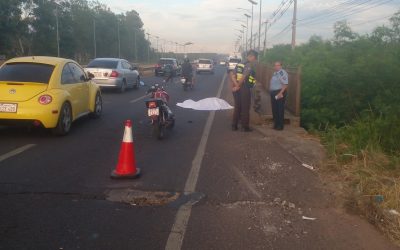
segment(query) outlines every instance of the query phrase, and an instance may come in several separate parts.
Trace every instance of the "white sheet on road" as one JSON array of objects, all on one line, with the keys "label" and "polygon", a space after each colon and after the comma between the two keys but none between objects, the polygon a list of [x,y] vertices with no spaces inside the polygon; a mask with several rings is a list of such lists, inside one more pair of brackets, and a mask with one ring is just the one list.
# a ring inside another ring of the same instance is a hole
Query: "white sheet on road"
[{"label": "white sheet on road", "polygon": [[233,107],[228,103],[224,100],[214,97],[210,98],[206,98],[198,101],[197,102],[190,99],[185,101],[181,103],[177,103],[177,106],[184,108],[192,109],[197,110],[213,111],[214,110],[222,110],[233,109]]}]

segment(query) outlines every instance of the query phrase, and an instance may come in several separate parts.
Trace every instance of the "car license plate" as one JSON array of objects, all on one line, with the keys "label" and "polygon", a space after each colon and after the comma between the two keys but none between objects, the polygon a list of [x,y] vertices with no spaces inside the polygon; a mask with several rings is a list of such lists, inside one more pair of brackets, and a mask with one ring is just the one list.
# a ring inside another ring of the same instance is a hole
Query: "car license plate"
[{"label": "car license plate", "polygon": [[159,114],[159,108],[150,108],[152,109],[148,109],[148,116],[158,116]]},{"label": "car license plate", "polygon": [[94,72],[94,76],[97,77],[102,77],[103,76],[102,72]]},{"label": "car license plate", "polygon": [[0,113],[16,113],[17,111],[17,106],[18,106],[17,104],[7,103],[0,103]]}]

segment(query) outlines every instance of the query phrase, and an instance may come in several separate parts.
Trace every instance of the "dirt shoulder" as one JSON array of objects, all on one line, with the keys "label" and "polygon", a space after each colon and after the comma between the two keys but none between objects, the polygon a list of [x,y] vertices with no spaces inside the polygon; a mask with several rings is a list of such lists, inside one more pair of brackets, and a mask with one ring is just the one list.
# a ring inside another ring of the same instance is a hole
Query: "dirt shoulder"
[{"label": "dirt shoulder", "polygon": [[[255,216],[264,223],[258,226],[263,229],[265,237],[273,241],[269,243],[270,249],[400,249],[384,236],[372,225],[363,218],[357,215],[347,213],[337,195],[337,190],[329,184],[329,178],[325,178],[319,169],[325,158],[325,150],[318,139],[310,135],[302,128],[286,126],[284,131],[279,132],[271,129],[269,125],[254,126],[255,131],[250,135],[244,135],[240,131],[230,140],[235,146],[227,145],[225,151],[231,150],[240,152],[240,148],[252,148],[243,157],[242,162],[238,159],[229,164],[236,167],[235,171],[239,182],[247,188],[254,198],[259,196],[255,203],[245,205],[236,203],[236,206],[254,206]],[[226,89],[226,100],[232,103],[231,93]],[[230,122],[230,114],[224,118],[228,128]],[[219,135],[224,136],[222,130]],[[234,159],[238,156],[230,155]]]}]

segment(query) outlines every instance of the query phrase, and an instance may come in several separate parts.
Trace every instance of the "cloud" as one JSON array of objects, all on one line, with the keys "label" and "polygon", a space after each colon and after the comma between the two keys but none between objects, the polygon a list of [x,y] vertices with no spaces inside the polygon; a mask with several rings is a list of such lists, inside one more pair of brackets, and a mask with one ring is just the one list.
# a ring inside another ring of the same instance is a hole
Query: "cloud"
[{"label": "cloud", "polygon": [[[116,12],[123,12],[133,9],[137,10],[144,22],[146,31],[169,41],[177,42],[181,44],[190,41],[194,43],[190,50],[197,51],[224,52],[234,52],[234,43],[239,32],[234,29],[240,29],[240,23],[232,20],[241,19],[245,22],[244,11],[236,8],[243,8],[250,9],[252,5],[246,0],[176,0],[172,1],[154,0],[100,0]],[[378,6],[364,12],[356,13],[357,10],[367,9],[367,4],[363,5],[361,0],[353,1],[355,5],[351,6],[344,4],[348,1],[335,1],[298,0],[298,20],[309,18],[318,15],[322,16],[306,21],[298,21],[297,39],[300,43],[308,40],[311,35],[316,34],[326,38],[331,37],[333,24],[340,17],[346,18],[350,24],[354,24],[354,30],[363,33],[370,31],[377,25],[385,22],[385,20],[377,20],[373,22],[366,23],[371,20],[390,15],[399,9],[399,0],[395,0],[382,6]],[[280,34],[282,30],[290,25],[293,11],[291,7],[268,31],[269,45],[280,43],[289,43],[291,39],[290,28]],[[280,4],[282,0],[263,0],[262,14],[263,20],[270,17]],[[259,6],[254,7],[254,22],[253,31],[258,33]],[[344,13],[351,14],[345,17]],[[351,13],[352,7],[355,13]],[[365,21],[366,25],[360,25]],[[176,48],[171,45],[170,49]]]}]

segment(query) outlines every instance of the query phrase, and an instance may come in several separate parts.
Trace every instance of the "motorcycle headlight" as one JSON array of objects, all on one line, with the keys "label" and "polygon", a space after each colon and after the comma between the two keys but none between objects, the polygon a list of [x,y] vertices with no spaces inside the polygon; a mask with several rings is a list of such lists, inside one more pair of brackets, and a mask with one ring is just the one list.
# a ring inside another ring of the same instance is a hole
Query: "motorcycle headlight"
[{"label": "motorcycle headlight", "polygon": [[181,78],[181,82],[183,85],[186,81],[186,79],[185,78]]}]

